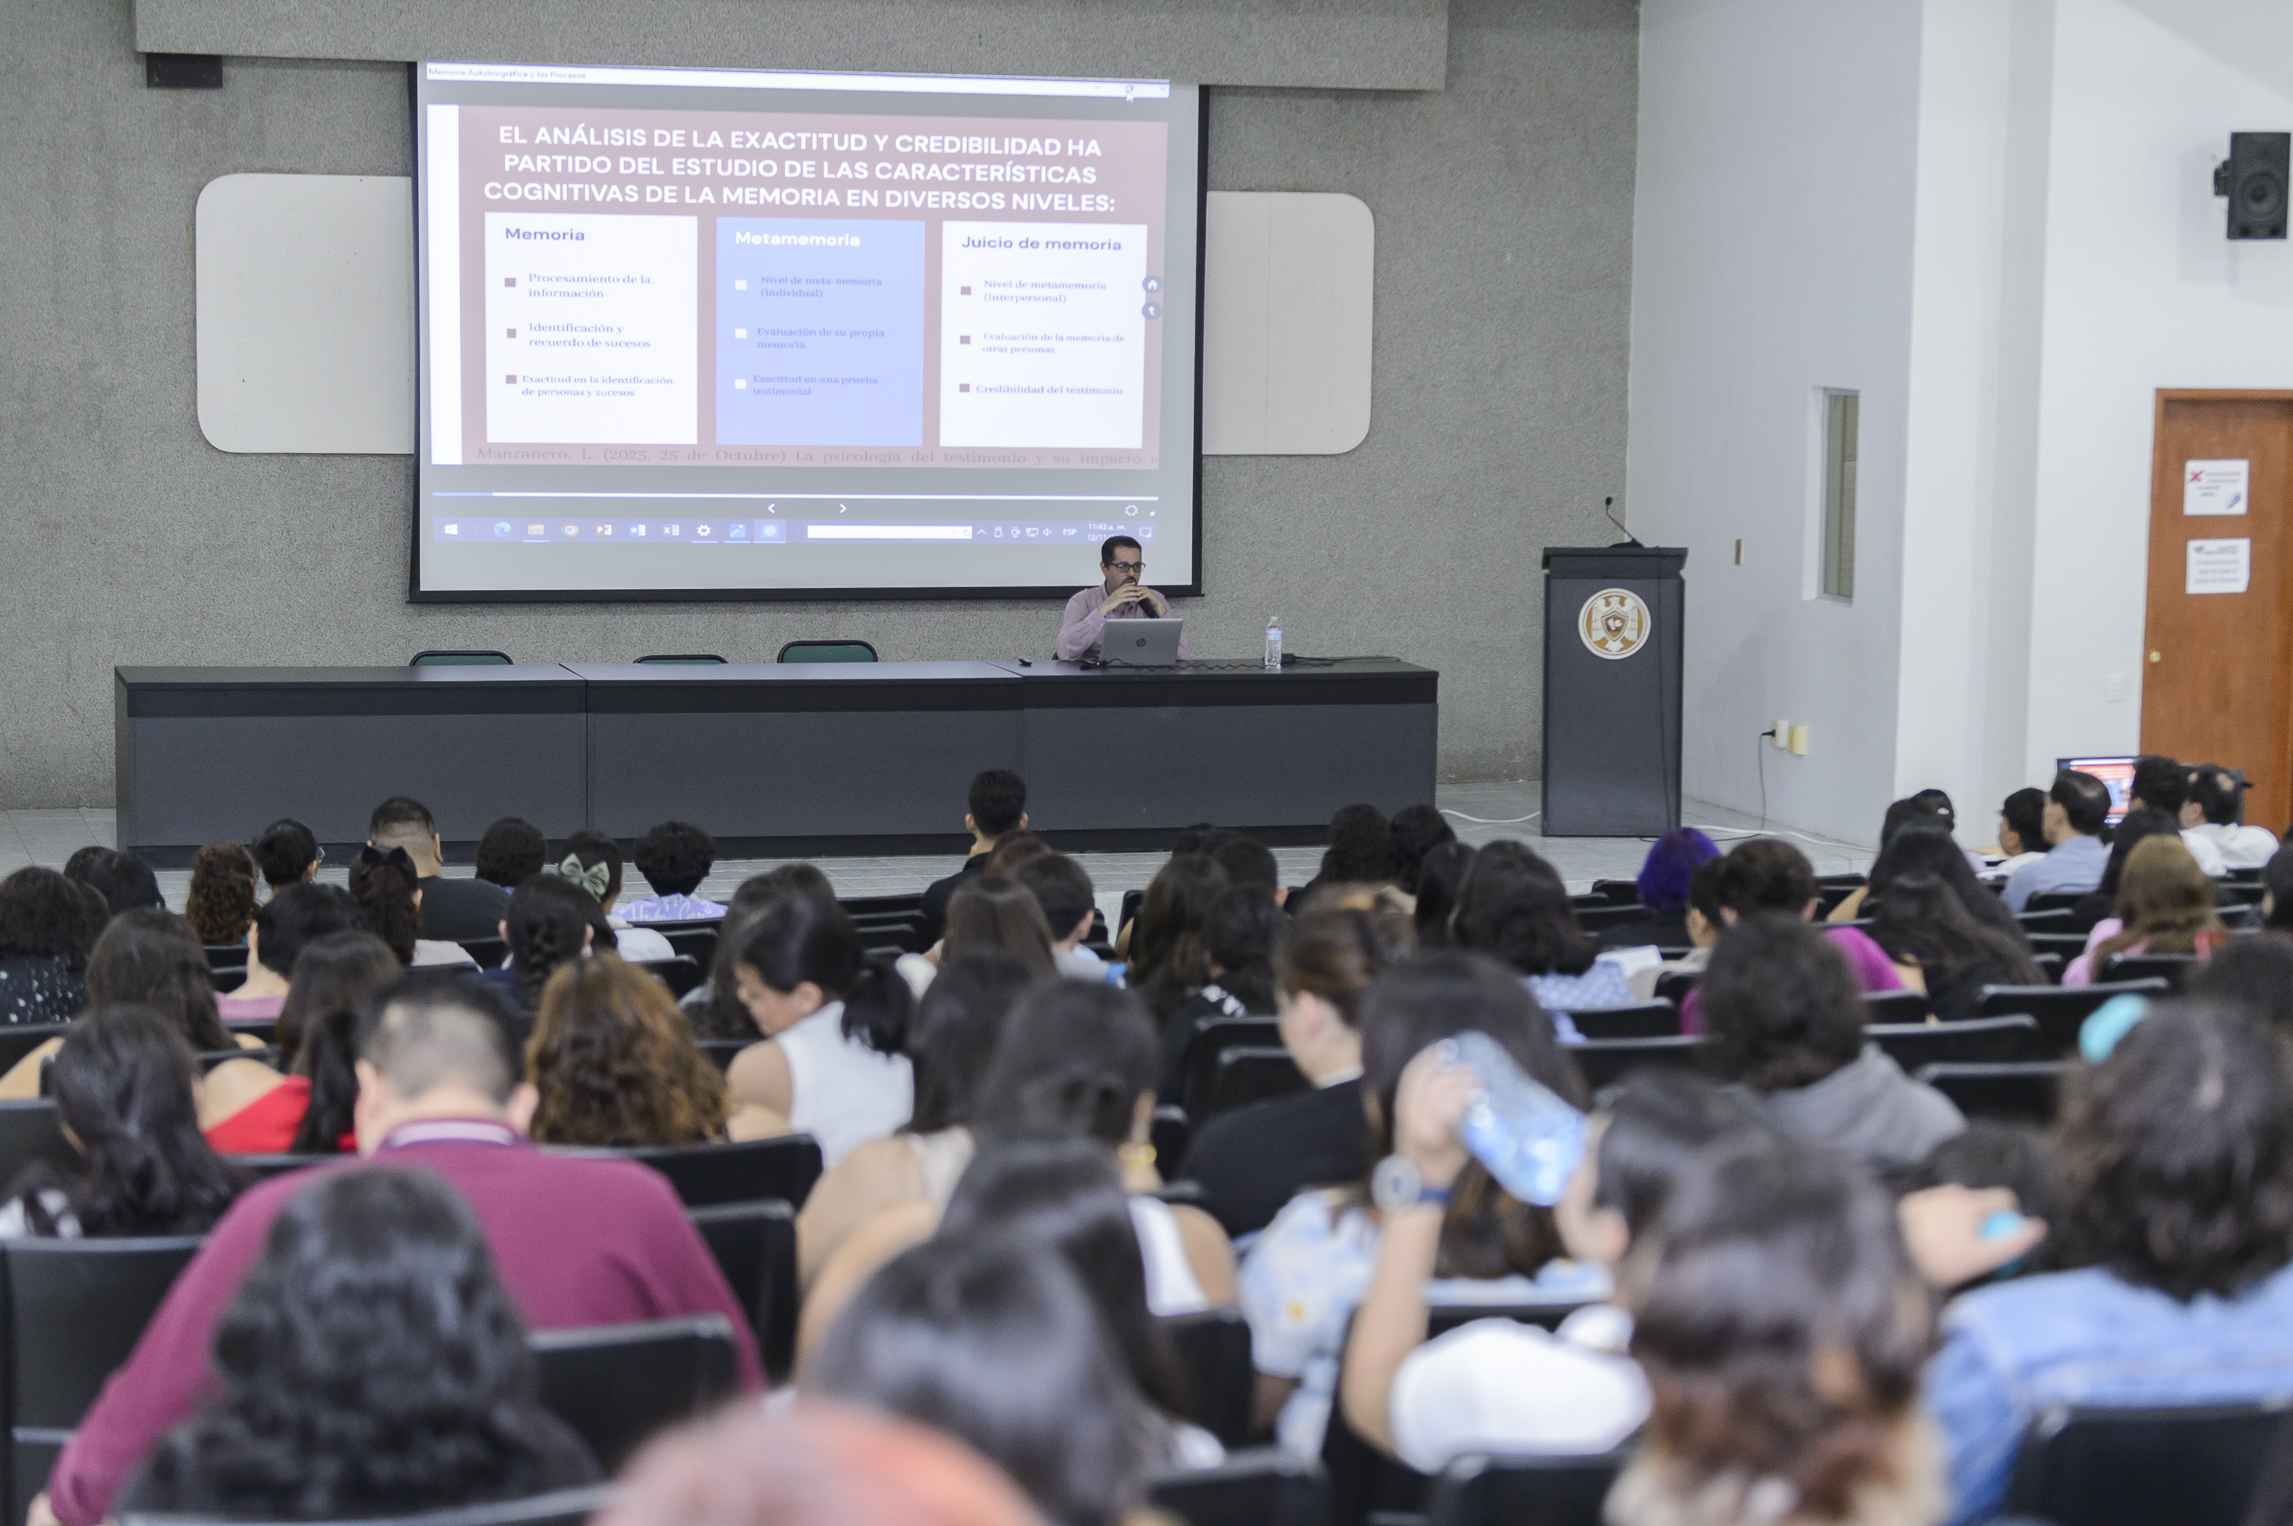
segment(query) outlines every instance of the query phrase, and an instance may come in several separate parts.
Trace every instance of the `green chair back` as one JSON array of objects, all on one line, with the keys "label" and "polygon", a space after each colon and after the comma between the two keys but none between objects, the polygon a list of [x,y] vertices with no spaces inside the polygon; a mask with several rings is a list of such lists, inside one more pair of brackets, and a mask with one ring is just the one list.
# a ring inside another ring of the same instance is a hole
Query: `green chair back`
[{"label": "green chair back", "polygon": [[808,663],[875,662],[879,660],[876,650],[870,643],[860,640],[802,640],[788,642],[780,650],[776,661],[782,663]]},{"label": "green chair back", "polygon": [[412,666],[489,665],[510,665],[513,661],[506,653],[490,650],[426,650],[416,654],[412,660]]}]

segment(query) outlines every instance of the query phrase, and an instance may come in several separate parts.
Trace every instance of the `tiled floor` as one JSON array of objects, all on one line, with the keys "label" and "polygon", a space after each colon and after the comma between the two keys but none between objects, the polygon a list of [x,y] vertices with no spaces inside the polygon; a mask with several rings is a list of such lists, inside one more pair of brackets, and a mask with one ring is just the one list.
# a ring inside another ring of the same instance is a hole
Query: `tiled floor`
[{"label": "tiled floor", "polygon": [[[1536,830],[1540,791],[1536,780],[1442,785],[1436,799],[1464,841],[1478,844],[1509,837],[1525,841],[1555,864],[1574,891],[1587,889],[1596,878],[1632,878],[1646,853],[1645,838],[1545,838]],[[0,874],[31,863],[59,867],[75,849],[88,844],[114,845],[114,812],[95,808],[0,811]],[[843,895],[858,896],[909,893],[952,871],[962,863],[961,836],[953,833],[945,855],[823,859],[817,861]],[[1079,853],[1111,916],[1123,891],[1143,886],[1167,856],[1161,853]],[[1770,823],[1770,831],[1788,835],[1810,856],[1818,873],[1849,872],[1869,866],[1870,848],[1794,832]],[[1687,824],[1708,829],[1721,844],[1755,833],[1756,819],[1708,803],[1689,800],[1683,816]],[[719,863],[701,893],[713,899],[725,899],[741,881],[774,865],[772,860],[726,860]],[[1276,849],[1285,884],[1302,884],[1316,873],[1320,848]],[[188,870],[159,871],[160,883],[171,904],[181,906],[187,886]],[[321,878],[340,882],[345,867],[328,865]]]}]

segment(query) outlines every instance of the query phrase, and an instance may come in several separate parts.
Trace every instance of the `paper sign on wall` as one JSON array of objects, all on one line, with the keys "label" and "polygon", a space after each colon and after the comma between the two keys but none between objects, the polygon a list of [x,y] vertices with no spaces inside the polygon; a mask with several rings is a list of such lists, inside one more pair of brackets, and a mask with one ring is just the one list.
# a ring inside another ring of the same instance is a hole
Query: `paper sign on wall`
[{"label": "paper sign on wall", "polygon": [[2249,461],[2242,459],[2185,460],[2183,477],[2184,515],[2242,515],[2246,513],[2249,494]]},{"label": "paper sign on wall", "polygon": [[2187,542],[2186,594],[2233,594],[2247,592],[2250,578],[2251,544],[2250,539],[2194,539]]}]

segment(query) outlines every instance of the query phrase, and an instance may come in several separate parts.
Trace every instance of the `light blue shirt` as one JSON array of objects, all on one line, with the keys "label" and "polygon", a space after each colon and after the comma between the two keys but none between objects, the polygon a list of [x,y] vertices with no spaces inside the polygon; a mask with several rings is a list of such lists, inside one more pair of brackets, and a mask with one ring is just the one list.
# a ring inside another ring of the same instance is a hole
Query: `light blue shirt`
[{"label": "light blue shirt", "polygon": [[2293,1269],[2283,1269],[2231,1300],[2203,1294],[2186,1304],[2097,1268],[2009,1281],[1969,1293],[1945,1309],[1942,1347],[1927,1367],[1926,1400],[1943,1433],[1954,1500],[1952,1526],[1989,1520],[2002,1506],[2023,1436],[2034,1418],[2054,1405],[2153,1407],[2238,1402],[2293,1390]]},{"label": "light blue shirt", "polygon": [[721,919],[727,910],[723,904],[683,894],[672,894],[624,902],[615,907],[615,914],[631,923],[700,921]]},{"label": "light blue shirt", "polygon": [[2010,910],[2019,913],[2027,909],[2027,903],[2036,894],[2063,891],[2092,891],[2099,885],[2109,857],[2109,848],[2099,837],[2079,835],[2054,846],[2044,856],[2022,866],[2009,877],[2003,896]]}]

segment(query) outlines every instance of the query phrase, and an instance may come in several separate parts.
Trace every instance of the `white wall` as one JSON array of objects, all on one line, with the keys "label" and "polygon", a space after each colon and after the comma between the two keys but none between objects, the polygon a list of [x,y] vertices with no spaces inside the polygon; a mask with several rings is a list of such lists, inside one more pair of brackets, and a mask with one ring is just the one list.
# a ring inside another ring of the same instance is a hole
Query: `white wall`
[{"label": "white wall", "polygon": [[[1634,257],[1628,524],[1646,543],[1688,546],[1684,783],[1687,793],[1756,812],[1764,757],[1768,814],[1777,821],[1870,841],[1894,785],[1920,9],[1914,0],[1649,0],[1643,9]],[[1852,604],[1807,598],[1812,397],[1824,386],[1862,393],[1856,593]],[[1764,749],[1756,736],[1779,716],[1811,726],[1808,757]]]}]

